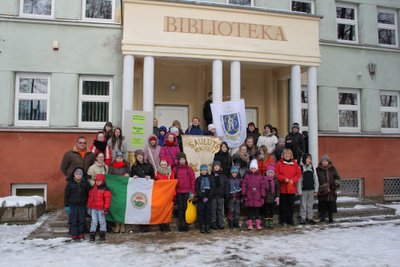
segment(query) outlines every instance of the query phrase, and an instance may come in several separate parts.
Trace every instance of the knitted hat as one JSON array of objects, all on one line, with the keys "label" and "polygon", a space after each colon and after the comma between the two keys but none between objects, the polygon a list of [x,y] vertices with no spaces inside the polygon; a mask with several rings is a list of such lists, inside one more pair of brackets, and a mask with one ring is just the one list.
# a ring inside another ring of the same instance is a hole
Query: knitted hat
[{"label": "knitted hat", "polygon": [[208,171],[208,166],[205,164],[201,164],[200,167],[200,171]]},{"label": "knitted hat", "polygon": [[76,170],[75,168],[74,175],[81,175],[82,177],[83,173],[83,170],[81,168],[77,168]]},{"label": "knitted hat", "polygon": [[232,165],[230,172],[233,173],[239,173],[239,168],[238,167],[234,165],[233,167]]},{"label": "knitted hat", "polygon": [[165,126],[161,126],[159,129],[161,130],[159,131],[162,131],[167,132],[167,128]]},{"label": "knitted hat", "polygon": [[139,149],[135,151],[134,153],[135,159],[138,155],[142,155],[144,157],[145,154],[143,150]]},{"label": "knitted hat", "polygon": [[253,159],[250,164],[249,168],[251,169],[254,168],[258,170],[258,164],[256,159]]},{"label": "knitted hat", "polygon": [[115,157],[117,158],[118,157],[122,157],[123,159],[123,152],[118,150],[117,152],[116,150]]},{"label": "knitted hat", "polygon": [[275,169],[274,165],[270,164],[272,165],[268,165],[266,172],[266,175],[271,177],[272,176],[276,175],[275,174],[274,168]]},{"label": "knitted hat", "polygon": [[155,140],[153,141],[157,141],[157,137],[155,135],[151,135],[148,139],[150,141]]},{"label": "knitted hat", "polygon": [[179,152],[177,155],[177,157],[178,161],[183,158],[186,160],[187,158],[186,159],[186,154],[182,152]]},{"label": "knitted hat", "polygon": [[96,174],[95,179],[96,181],[101,180],[99,181],[105,182],[105,175],[103,174]]},{"label": "knitted hat", "polygon": [[292,129],[295,128],[301,129],[300,128],[300,127],[299,123],[293,123],[292,125]]},{"label": "knitted hat", "polygon": [[326,154],[323,155],[323,157],[322,155],[320,161],[323,162],[321,161],[326,161],[330,162],[331,161],[329,156]]},{"label": "knitted hat", "polygon": [[174,135],[178,135],[179,131],[180,130],[176,127],[171,127],[170,130],[170,132],[176,134]]},{"label": "knitted hat", "polygon": [[213,166],[217,165],[221,166],[221,162],[216,160],[214,161],[213,162],[212,166],[215,167]]},{"label": "knitted hat", "polygon": [[208,126],[208,130],[211,131],[212,129],[216,129],[216,126],[213,124],[209,124]]},{"label": "knitted hat", "polygon": [[168,165],[168,159],[164,157],[163,157],[161,158],[160,159],[160,163],[164,162],[163,161],[167,163]]}]

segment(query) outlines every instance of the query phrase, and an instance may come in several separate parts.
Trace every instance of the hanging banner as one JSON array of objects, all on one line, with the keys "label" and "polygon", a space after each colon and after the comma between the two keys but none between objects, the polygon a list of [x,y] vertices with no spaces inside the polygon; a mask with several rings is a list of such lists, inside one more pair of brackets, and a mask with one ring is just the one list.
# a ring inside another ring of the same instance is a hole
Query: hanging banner
[{"label": "hanging banner", "polygon": [[196,175],[196,177],[199,176],[199,169],[201,164],[205,164],[209,166],[209,171],[211,168],[215,153],[219,152],[221,142],[222,142],[219,138],[210,136],[187,135],[183,135],[182,138],[183,152],[186,154],[188,163],[193,169]]},{"label": "hanging banner", "polygon": [[245,140],[246,136],[246,130],[247,124],[246,119],[245,104],[243,99],[237,101],[230,101],[218,103],[211,103],[211,109],[213,117],[213,122],[216,127],[217,136],[221,136],[225,142],[227,142],[230,148],[236,148],[243,144]]}]

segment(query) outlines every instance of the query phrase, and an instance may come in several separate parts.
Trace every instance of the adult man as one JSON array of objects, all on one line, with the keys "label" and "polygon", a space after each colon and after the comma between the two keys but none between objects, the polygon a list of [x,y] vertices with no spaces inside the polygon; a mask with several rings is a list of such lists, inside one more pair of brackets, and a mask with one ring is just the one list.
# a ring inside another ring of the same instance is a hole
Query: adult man
[{"label": "adult man", "polygon": [[92,165],[95,160],[95,155],[86,146],[87,142],[86,137],[80,136],[77,141],[74,147],[70,150],[65,153],[63,159],[61,163],[61,170],[66,177],[67,180],[72,177],[73,171],[78,167],[82,168],[86,174],[88,169]]},{"label": "adult man", "polygon": [[286,137],[286,148],[288,148],[292,150],[293,154],[295,160],[300,163],[301,157],[305,150],[304,136],[298,131],[300,131],[300,127],[298,123],[293,123],[292,126],[292,132],[289,133]]},{"label": "adult man", "polygon": [[208,125],[213,123],[213,119],[211,110],[211,106],[210,106],[212,102],[212,92],[209,92],[208,95],[208,100],[204,103],[203,110],[203,116],[205,121],[207,125],[208,127]]},{"label": "adult man", "polygon": [[157,139],[160,135],[160,129],[158,127],[158,119],[154,117],[153,120],[153,134],[157,136]]},{"label": "adult man", "polygon": [[194,117],[192,120],[192,122],[189,127],[185,132],[185,134],[192,135],[204,135],[204,133],[200,126],[200,119],[198,117]]}]

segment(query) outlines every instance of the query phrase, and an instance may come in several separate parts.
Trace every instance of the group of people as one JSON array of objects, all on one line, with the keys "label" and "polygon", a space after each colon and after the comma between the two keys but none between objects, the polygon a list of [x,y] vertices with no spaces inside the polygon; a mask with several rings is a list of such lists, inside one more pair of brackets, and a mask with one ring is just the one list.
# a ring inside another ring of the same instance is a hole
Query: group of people
[{"label": "group of people", "polygon": [[[127,146],[120,127],[113,128],[112,122],[107,122],[103,130],[98,132],[92,144],[88,148],[87,139],[82,136],[78,138],[75,146],[65,153],[61,165],[61,170],[67,178],[67,184],[65,190],[65,209],[69,216],[70,234],[74,240],[84,239],[85,217],[88,208],[92,218],[90,230],[90,241],[94,241],[98,224],[100,225],[100,240],[105,240],[105,234],[107,229],[106,216],[109,210],[112,196],[105,183],[105,174],[110,174],[136,178],[160,180],[178,179],[175,200],[178,212],[178,230],[183,232],[189,230],[185,217],[188,199],[196,197],[197,201],[198,218],[196,223],[202,233],[208,233],[212,230],[224,229],[226,218],[231,229],[241,227],[239,220],[240,214],[247,213],[246,225],[248,230],[266,228],[272,228],[275,207],[279,207],[279,224],[284,225],[295,225],[293,216],[295,196],[300,195],[300,224],[315,223],[313,214],[314,196],[318,196],[318,209],[321,221],[333,222],[333,215],[336,211],[336,192],[340,178],[328,155],[323,155],[317,168],[312,165],[311,155],[306,153],[306,144],[298,124],[293,124],[291,132],[284,138],[279,138],[277,129],[269,124],[265,124],[263,134],[259,132],[253,121],[248,124],[246,141],[239,148],[231,149],[225,141],[221,143],[219,151],[215,154],[211,168],[205,164],[200,165],[200,174],[196,179],[194,171],[188,162],[182,147],[182,134],[216,136],[214,124],[208,124],[208,131],[203,131],[200,125],[200,119],[195,117],[187,130],[184,132],[179,121],[174,121],[170,127],[159,126],[156,118],[153,122],[153,134],[149,136],[145,148],[136,150],[132,167],[127,160]],[[114,232],[126,232],[124,222],[115,222]],[[164,224],[159,226],[161,231],[170,231],[170,224]],[[150,229],[148,225],[140,225],[140,232],[146,232]]]}]

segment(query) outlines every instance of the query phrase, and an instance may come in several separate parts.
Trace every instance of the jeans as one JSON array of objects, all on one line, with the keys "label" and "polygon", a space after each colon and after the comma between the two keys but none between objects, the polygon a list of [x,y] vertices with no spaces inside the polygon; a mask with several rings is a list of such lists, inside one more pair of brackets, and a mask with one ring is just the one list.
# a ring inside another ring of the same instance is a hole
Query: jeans
[{"label": "jeans", "polygon": [[304,220],[309,219],[309,220],[313,219],[313,214],[314,194],[314,190],[303,190],[302,193],[300,200],[300,216],[302,220]]},{"label": "jeans", "polygon": [[211,212],[211,224],[214,225],[221,227],[223,227],[225,223],[224,220],[224,198],[222,197],[215,197],[211,199],[212,207]]},{"label": "jeans", "polygon": [[231,214],[231,221],[239,221],[240,209],[240,200],[235,199],[231,199],[230,201],[229,199],[229,210]]},{"label": "jeans", "polygon": [[102,210],[91,209],[91,223],[90,232],[96,232],[97,225],[100,224],[100,232],[106,232],[107,230],[106,223],[106,219],[104,213],[104,211]]}]

